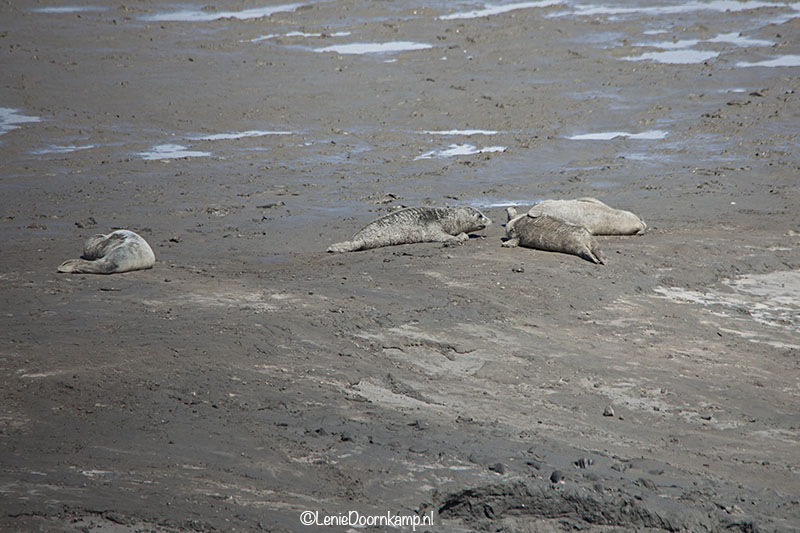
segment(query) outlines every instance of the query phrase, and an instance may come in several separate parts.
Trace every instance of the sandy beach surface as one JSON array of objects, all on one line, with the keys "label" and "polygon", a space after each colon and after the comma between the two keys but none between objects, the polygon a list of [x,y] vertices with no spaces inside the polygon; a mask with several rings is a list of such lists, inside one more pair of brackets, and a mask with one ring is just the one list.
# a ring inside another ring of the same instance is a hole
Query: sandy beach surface
[{"label": "sandy beach surface", "polygon": [[[4,1],[0,12],[0,531],[412,531],[495,531],[797,531],[800,524],[800,4],[770,1],[626,2],[567,0],[498,3],[341,0],[288,3],[223,0],[212,3]],[[542,199],[592,197],[642,216],[649,226],[645,235],[597,237],[609,262],[599,266],[570,255],[501,246],[507,205],[523,210]],[[415,244],[342,254],[324,253],[329,244],[348,239],[367,222],[400,206],[476,206],[495,222],[460,245]],[[59,263],[79,256],[87,236],[127,228],[147,238],[157,258],[154,269],[106,276],[56,273]]]}]

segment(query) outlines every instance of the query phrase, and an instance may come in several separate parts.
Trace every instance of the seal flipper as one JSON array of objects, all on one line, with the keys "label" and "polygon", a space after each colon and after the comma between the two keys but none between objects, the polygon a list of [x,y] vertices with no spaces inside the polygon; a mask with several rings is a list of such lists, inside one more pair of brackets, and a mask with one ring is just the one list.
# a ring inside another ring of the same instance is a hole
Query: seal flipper
[{"label": "seal flipper", "polygon": [[441,235],[432,237],[430,242],[442,242],[445,247],[460,245],[469,240],[469,235],[463,232],[457,235],[451,235],[443,232]]},{"label": "seal flipper", "polygon": [[71,259],[62,263],[57,270],[62,273],[85,273],[106,274],[110,274],[116,271],[117,266],[112,262],[106,259],[102,259],[91,261],[83,259]]},{"label": "seal flipper", "polygon": [[592,254],[597,258],[597,263],[605,265],[607,262],[607,260],[605,256],[597,244],[594,244],[591,249]]},{"label": "seal flipper", "polygon": [[519,238],[512,238],[505,241],[500,245],[503,247],[517,247],[519,244]]},{"label": "seal flipper", "polygon": [[463,231],[455,236],[444,231],[439,231],[437,230],[427,236],[423,242],[441,242],[447,244],[459,244],[469,240],[469,235]]},{"label": "seal flipper", "polygon": [[583,250],[576,254],[580,257],[586,260],[596,264],[604,264],[604,262],[592,253],[590,250],[586,249],[587,250]]},{"label": "seal flipper", "polygon": [[342,241],[344,242],[335,243],[328,247],[327,252],[332,253],[342,253],[355,251],[361,249],[360,245],[354,241]]},{"label": "seal flipper", "polygon": [[593,241],[576,255],[595,264],[599,264],[606,265],[606,259],[598,244]]},{"label": "seal flipper", "polygon": [[58,272],[63,273],[69,273],[78,272],[79,264],[85,260],[77,259],[71,259],[63,262],[57,269]]}]

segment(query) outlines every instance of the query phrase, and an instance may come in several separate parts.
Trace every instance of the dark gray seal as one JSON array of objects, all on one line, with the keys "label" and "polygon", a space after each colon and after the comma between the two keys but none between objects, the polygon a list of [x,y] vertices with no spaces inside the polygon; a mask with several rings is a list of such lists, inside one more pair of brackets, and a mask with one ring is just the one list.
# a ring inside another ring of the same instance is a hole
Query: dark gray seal
[{"label": "dark gray seal", "polygon": [[86,241],[82,258],[67,260],[58,267],[58,271],[64,273],[86,273],[105,274],[118,273],[152,268],[155,262],[155,256],[151,248],[144,238],[129,230],[117,230],[107,235],[98,234],[91,237]]},{"label": "dark gray seal", "polygon": [[506,225],[506,232],[509,239],[501,246],[508,247],[514,247],[519,246],[548,251],[553,251],[572,254],[597,264],[605,264],[605,258],[592,234],[584,227],[569,223],[559,218],[546,215],[533,217],[527,214],[517,215],[515,208],[507,208],[509,219]]},{"label": "dark gray seal", "polygon": [[395,245],[425,242],[462,242],[467,240],[469,232],[481,230],[491,224],[491,220],[478,210],[467,205],[449,208],[411,207],[392,212],[371,222],[355,234],[351,240],[333,244],[326,251],[331,252],[348,252]]},{"label": "dark gray seal", "polygon": [[594,198],[580,198],[573,200],[547,200],[537,203],[528,211],[528,215],[533,216],[547,215],[560,218],[569,223],[585,227],[594,235],[624,235],[641,234],[645,232],[647,226],[638,216],[631,212],[613,208]]}]

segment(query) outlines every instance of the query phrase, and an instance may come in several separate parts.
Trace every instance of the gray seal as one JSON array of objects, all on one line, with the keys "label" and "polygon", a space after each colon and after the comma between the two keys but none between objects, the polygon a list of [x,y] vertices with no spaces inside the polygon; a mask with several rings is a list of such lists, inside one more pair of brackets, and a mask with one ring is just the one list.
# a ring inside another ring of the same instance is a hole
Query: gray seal
[{"label": "gray seal", "polygon": [[469,232],[481,230],[491,224],[491,220],[478,210],[468,205],[448,208],[416,207],[406,208],[389,213],[371,222],[355,234],[351,240],[333,244],[326,251],[341,253],[395,245],[426,242],[462,242],[467,240]]},{"label": "gray seal", "polygon": [[538,216],[547,215],[560,218],[570,223],[585,227],[594,235],[624,235],[641,234],[645,232],[647,226],[638,216],[631,212],[612,208],[595,198],[580,198],[575,200],[546,200],[536,204],[527,212],[531,216]]},{"label": "gray seal", "polygon": [[569,223],[559,218],[547,215],[533,217],[527,214],[517,215],[515,208],[507,208],[509,219],[506,225],[507,241],[501,245],[505,247],[514,247],[519,246],[548,251],[552,251],[572,254],[597,264],[605,264],[605,258],[592,234],[584,227]]},{"label": "gray seal", "polygon": [[107,235],[99,234],[92,236],[86,241],[81,259],[71,259],[64,262],[58,267],[58,272],[67,273],[84,273],[107,274],[118,273],[152,268],[155,262],[155,256],[150,246],[140,235],[128,230],[117,230]]}]

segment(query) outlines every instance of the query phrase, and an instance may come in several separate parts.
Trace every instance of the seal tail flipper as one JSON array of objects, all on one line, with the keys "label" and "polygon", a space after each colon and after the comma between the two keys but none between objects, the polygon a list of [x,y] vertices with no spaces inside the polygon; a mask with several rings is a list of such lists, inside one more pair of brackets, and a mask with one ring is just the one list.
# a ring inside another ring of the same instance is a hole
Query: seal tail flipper
[{"label": "seal tail flipper", "polygon": [[71,260],[64,261],[57,269],[58,272],[63,273],[71,273],[76,272],[79,267],[79,263],[83,260],[77,259],[69,259]]},{"label": "seal tail flipper", "polygon": [[83,259],[71,259],[62,263],[57,270],[62,273],[86,273],[109,274],[115,271],[115,265],[109,261],[105,260],[88,261]]},{"label": "seal tail flipper", "polygon": [[335,243],[328,247],[327,252],[332,253],[338,253],[351,252],[360,249],[359,245],[354,241],[345,241],[343,242]]},{"label": "seal tail flipper", "polygon": [[587,251],[588,257],[583,258],[588,259],[597,264],[605,265],[607,260],[605,256],[596,242],[592,242],[589,247]]},{"label": "seal tail flipper", "polygon": [[591,197],[582,197],[577,200],[577,201],[581,202],[592,203],[598,205],[606,206],[608,205],[599,200],[595,198]]},{"label": "seal tail flipper", "polygon": [[517,212],[515,208],[513,207],[507,207],[506,209],[507,217],[507,221],[509,221],[513,219],[513,218],[517,216]]}]

